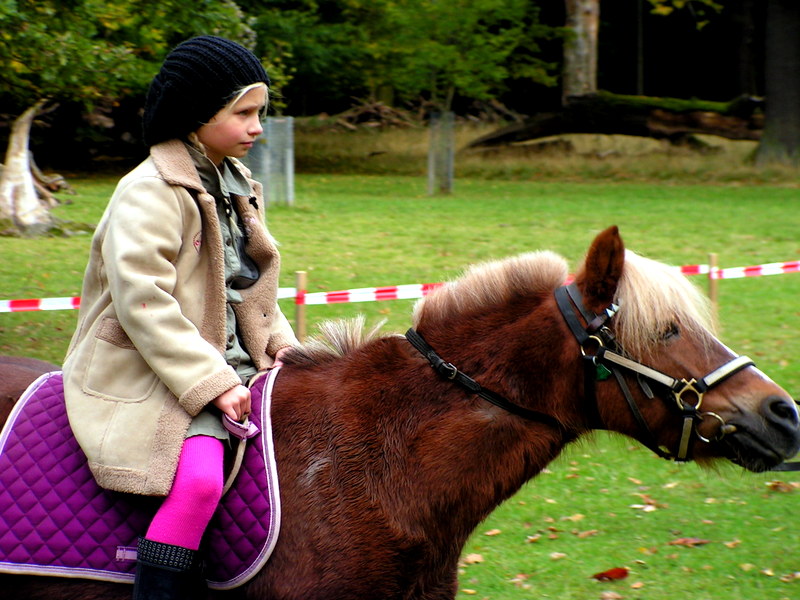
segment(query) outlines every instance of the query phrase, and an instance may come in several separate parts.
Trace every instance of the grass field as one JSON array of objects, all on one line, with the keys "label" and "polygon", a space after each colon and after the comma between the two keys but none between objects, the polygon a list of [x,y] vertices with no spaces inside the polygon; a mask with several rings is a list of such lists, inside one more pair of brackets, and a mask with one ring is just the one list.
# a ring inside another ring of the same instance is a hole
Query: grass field
[{"label": "grass field", "polygon": [[[705,263],[709,252],[717,252],[722,268],[800,259],[800,193],[792,181],[723,183],[686,185],[670,179],[600,177],[562,181],[557,177],[459,177],[451,197],[428,197],[423,175],[334,175],[321,173],[298,176],[296,207],[271,206],[268,217],[270,230],[282,243],[283,265],[282,286],[294,286],[293,272],[307,270],[310,292],[436,281],[455,277],[469,263],[540,248],[561,252],[574,266],[598,230],[617,223],[629,248],[675,265]],[[476,532],[465,551],[459,597],[500,599],[549,598],[570,600],[628,598],[655,600],[776,600],[800,598],[800,554],[796,516],[800,477],[782,474],[752,475],[725,465],[714,471],[667,463],[623,439],[597,433],[593,440],[578,443],[498,510]],[[800,341],[797,334],[800,312],[800,273],[720,282],[719,320],[722,339],[737,351],[749,355],[780,384],[800,399]],[[87,235],[39,240],[0,238],[0,298],[34,298],[78,295],[89,242]],[[0,314],[0,353],[23,354],[60,362],[75,323],[74,311]],[[369,323],[386,318],[385,331],[405,331],[413,300],[308,307],[310,325],[325,319],[366,314]],[[58,208],[59,217],[79,222],[96,222],[114,185],[114,177],[71,179],[78,193],[73,204]],[[597,583],[591,575],[615,567],[630,568],[629,578]],[[294,309],[291,300],[281,306],[291,319]]]}]

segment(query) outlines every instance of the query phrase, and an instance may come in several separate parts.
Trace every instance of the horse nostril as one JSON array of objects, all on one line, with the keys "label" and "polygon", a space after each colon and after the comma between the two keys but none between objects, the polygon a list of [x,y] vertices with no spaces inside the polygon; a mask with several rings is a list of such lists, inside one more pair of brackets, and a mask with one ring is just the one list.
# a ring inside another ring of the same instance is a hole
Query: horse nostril
[{"label": "horse nostril", "polygon": [[789,399],[777,397],[771,397],[766,400],[767,413],[766,417],[771,420],[784,422],[796,428],[800,422],[797,409],[794,402]]}]

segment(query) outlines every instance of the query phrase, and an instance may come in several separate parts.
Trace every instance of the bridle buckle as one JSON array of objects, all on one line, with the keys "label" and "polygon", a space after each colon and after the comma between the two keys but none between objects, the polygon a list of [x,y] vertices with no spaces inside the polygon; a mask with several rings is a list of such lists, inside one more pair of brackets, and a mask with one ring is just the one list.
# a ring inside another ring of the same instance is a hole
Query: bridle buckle
[{"label": "bridle buckle", "polygon": [[[698,386],[698,381],[694,378],[687,380],[683,377],[678,383],[683,385],[678,389],[672,389],[679,409],[682,411],[692,407],[695,411],[699,409],[702,403],[705,392]],[[684,401],[684,394],[688,394],[694,394],[697,403],[693,404]]]}]

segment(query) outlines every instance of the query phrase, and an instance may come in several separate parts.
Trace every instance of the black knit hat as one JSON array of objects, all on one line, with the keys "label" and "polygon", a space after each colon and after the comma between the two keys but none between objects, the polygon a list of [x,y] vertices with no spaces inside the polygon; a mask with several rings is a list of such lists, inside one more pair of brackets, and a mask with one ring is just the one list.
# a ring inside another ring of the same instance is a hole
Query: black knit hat
[{"label": "black knit hat", "polygon": [[150,84],[144,109],[143,122],[144,142],[148,147],[169,139],[183,138],[206,123],[244,87],[259,82],[270,83],[268,76],[260,62],[251,52],[236,42],[215,36],[199,36],[183,42],[173,49],[166,57],[159,72]]}]

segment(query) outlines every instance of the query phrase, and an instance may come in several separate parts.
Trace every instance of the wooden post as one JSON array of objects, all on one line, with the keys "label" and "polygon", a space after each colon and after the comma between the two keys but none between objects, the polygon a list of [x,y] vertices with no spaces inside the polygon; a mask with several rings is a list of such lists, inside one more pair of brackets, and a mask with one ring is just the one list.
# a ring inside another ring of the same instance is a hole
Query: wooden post
[{"label": "wooden post", "polygon": [[295,305],[295,333],[299,341],[304,341],[306,334],[306,306],[304,300],[306,291],[307,279],[307,275],[305,271],[297,271],[295,274],[295,286],[296,290]]},{"label": "wooden post", "polygon": [[454,128],[454,113],[450,111],[435,113],[431,116],[429,128],[430,136],[428,158],[428,195],[449,194],[453,191],[455,145]]},{"label": "wooden post", "polygon": [[708,256],[709,269],[708,282],[708,293],[712,306],[712,316],[715,324],[719,327],[718,314],[718,279],[715,277],[718,265],[718,258],[716,253],[709,253]]}]

